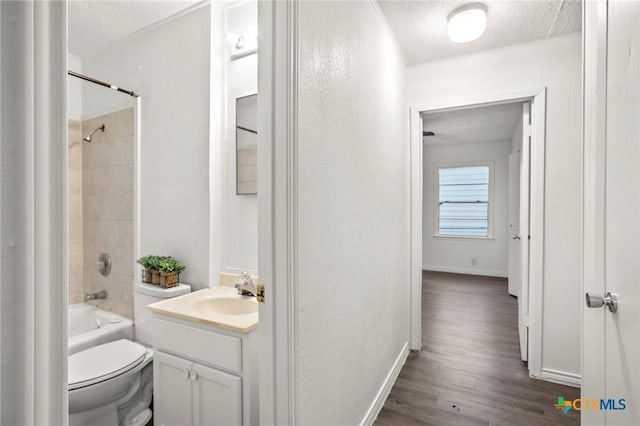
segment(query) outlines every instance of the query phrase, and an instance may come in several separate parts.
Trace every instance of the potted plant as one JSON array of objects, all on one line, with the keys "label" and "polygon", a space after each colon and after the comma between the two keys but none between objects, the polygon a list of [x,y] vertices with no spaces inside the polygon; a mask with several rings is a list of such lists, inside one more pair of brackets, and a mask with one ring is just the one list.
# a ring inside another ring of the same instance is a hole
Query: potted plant
[{"label": "potted plant", "polygon": [[179,273],[186,267],[171,256],[165,256],[149,255],[140,258],[137,262],[144,267],[144,282],[153,284],[167,288],[172,287],[177,285],[179,280]]},{"label": "potted plant", "polygon": [[185,266],[173,258],[169,256],[164,256],[159,258],[158,269],[160,273],[160,286],[168,288],[177,285],[179,280],[179,274],[185,267]]},{"label": "potted plant", "polygon": [[153,283],[153,279],[154,271],[159,278],[159,275],[157,271],[158,256],[151,255],[144,256],[137,260],[137,263],[144,267],[143,273],[143,277],[142,281],[146,283]]}]

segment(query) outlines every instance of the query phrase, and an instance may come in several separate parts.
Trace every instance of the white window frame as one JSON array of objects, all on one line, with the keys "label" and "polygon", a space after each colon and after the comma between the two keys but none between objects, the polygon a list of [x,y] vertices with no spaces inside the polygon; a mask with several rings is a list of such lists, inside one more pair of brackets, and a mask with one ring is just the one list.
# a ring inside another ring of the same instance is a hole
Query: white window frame
[{"label": "white window frame", "polygon": [[[441,163],[435,165],[434,171],[435,195],[433,200],[435,212],[434,216],[435,220],[434,227],[434,238],[441,239],[464,240],[487,241],[492,241],[495,239],[494,234],[494,215],[495,193],[494,173],[495,165],[495,161],[467,161],[463,162]],[[489,190],[488,213],[488,229],[487,236],[472,236],[442,235],[439,234],[440,224],[440,206],[439,202],[440,198],[440,169],[467,167],[474,167],[477,166],[485,166],[489,168]]]}]

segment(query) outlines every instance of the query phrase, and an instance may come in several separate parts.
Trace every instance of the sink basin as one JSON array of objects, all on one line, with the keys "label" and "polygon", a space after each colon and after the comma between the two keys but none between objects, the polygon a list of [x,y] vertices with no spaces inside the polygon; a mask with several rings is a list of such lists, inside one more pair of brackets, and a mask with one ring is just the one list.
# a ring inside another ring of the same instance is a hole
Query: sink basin
[{"label": "sink basin", "polygon": [[225,315],[244,315],[258,312],[258,305],[256,300],[252,298],[238,296],[236,297],[204,297],[193,301],[191,307],[194,311],[201,312],[215,311],[216,312]]},{"label": "sink basin", "polygon": [[184,319],[218,327],[241,333],[247,333],[256,328],[259,321],[259,312],[257,299],[253,297],[238,295],[236,288],[220,287],[214,287],[197,291],[149,305],[149,309],[158,314],[168,315]]}]

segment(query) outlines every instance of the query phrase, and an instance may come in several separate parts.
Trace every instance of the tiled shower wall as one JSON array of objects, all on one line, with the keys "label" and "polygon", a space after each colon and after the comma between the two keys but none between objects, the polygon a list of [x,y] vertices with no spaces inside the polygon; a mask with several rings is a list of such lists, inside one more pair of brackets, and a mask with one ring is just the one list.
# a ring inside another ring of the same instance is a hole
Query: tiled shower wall
[{"label": "tiled shower wall", "polygon": [[[134,125],[134,112],[133,107],[87,120],[82,123],[82,134],[86,135],[104,123],[106,131],[94,133],[91,143],[83,142],[82,153],[82,199],[83,269],[84,291],[92,293],[105,290],[109,293],[107,299],[87,302],[102,308],[133,319],[133,270],[134,266],[133,249],[133,194],[134,180],[133,159]],[[112,262],[111,272],[106,278],[98,272],[97,263],[99,255],[104,252],[110,255]]]},{"label": "tiled shower wall", "polygon": [[69,225],[69,292],[68,296],[70,304],[79,303],[83,301],[83,226],[82,177],[83,173],[82,158],[83,149],[82,138],[82,122],[69,119],[68,124],[68,203]]}]

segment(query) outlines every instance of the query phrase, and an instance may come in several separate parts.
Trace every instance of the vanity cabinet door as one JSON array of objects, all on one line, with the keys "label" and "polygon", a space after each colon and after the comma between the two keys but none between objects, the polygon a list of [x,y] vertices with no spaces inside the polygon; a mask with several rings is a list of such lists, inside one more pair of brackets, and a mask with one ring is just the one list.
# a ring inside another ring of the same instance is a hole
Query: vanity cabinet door
[{"label": "vanity cabinet door", "polygon": [[194,425],[201,426],[242,426],[242,397],[241,378],[218,370],[193,363],[192,369],[195,374],[193,382],[194,414]]},{"label": "vanity cabinet door", "polygon": [[193,363],[189,361],[157,351],[153,354],[154,398],[153,412],[155,425],[170,426],[193,425],[192,394],[193,382],[191,378],[191,374]]}]

